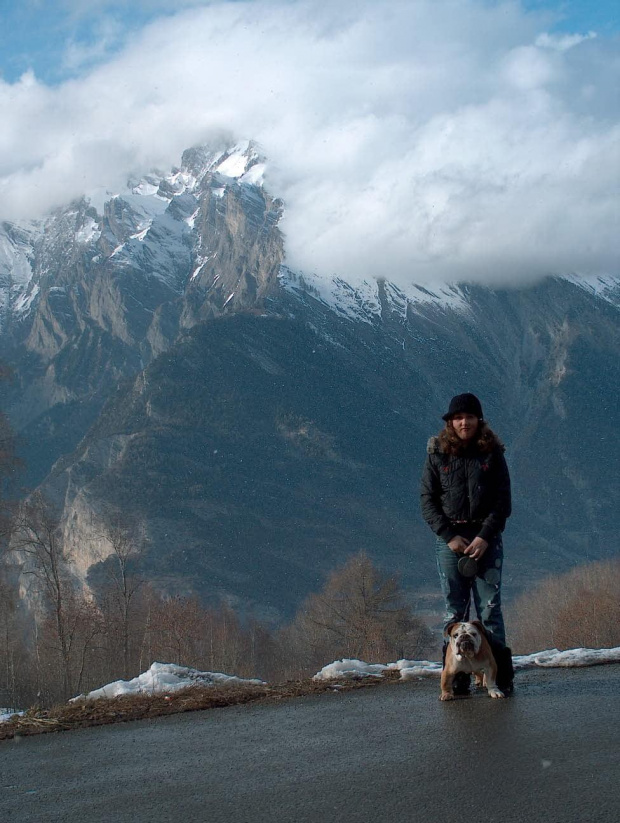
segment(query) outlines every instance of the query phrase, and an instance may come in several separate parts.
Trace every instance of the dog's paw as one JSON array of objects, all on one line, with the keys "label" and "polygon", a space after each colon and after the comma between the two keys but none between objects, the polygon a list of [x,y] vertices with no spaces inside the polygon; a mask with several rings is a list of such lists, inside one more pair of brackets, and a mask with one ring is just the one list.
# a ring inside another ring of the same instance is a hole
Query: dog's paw
[{"label": "dog's paw", "polygon": [[442,692],[440,696],[440,701],[448,701],[456,699],[454,695],[452,693],[448,692]]},{"label": "dog's paw", "polygon": [[493,688],[488,690],[488,693],[491,698],[504,698],[505,696],[503,692],[497,688]]}]

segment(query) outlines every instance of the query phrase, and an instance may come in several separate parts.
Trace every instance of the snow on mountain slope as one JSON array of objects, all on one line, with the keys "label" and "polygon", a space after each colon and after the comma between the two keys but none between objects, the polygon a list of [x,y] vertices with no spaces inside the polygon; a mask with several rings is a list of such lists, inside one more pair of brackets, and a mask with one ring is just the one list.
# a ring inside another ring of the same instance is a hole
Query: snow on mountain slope
[{"label": "snow on mountain slope", "polygon": [[26,288],[32,276],[33,243],[36,230],[36,224],[19,225],[5,222],[0,225],[0,332],[13,305],[21,298],[23,304]]},{"label": "snow on mountain slope", "polygon": [[564,275],[562,279],[568,281],[587,292],[617,307],[620,307],[620,275],[579,276],[578,274]]},{"label": "snow on mountain slope", "polygon": [[[207,187],[215,197],[221,197],[227,186],[234,183],[261,186],[265,167],[254,144],[246,140],[228,149],[210,151],[201,147],[184,151],[181,167],[166,173],[151,173],[138,180],[130,180],[123,191],[113,192],[100,190],[86,194],[81,202],[55,211],[44,223],[19,225],[4,223],[0,227],[0,331],[12,317],[23,319],[37,303],[43,280],[51,278],[47,285],[52,285],[62,264],[96,266],[104,263],[117,269],[130,268],[140,270],[148,277],[154,277],[179,292],[184,288],[191,265],[192,247],[200,245],[195,229],[195,219]],[[199,254],[198,264],[203,262],[205,256]]]},{"label": "snow on mountain slope", "polygon": [[[178,276],[190,266],[191,229],[186,220],[197,209],[197,200],[190,194],[175,194],[169,201],[156,195],[131,195],[118,195],[109,206],[121,214],[120,229],[129,234],[124,240],[114,247],[107,260],[116,267],[131,266],[159,279],[178,291],[183,285]],[[109,232],[110,241],[116,232]]]},{"label": "snow on mountain slope", "polygon": [[[329,278],[311,273],[295,272],[283,264],[279,274],[279,281],[284,290],[305,301],[309,297],[318,301],[343,319],[370,324],[376,323],[385,317],[385,312],[406,318],[408,313],[425,314],[430,310],[453,311],[463,315],[471,314],[471,302],[468,285],[443,283],[420,285],[413,282],[405,286],[392,283],[387,280],[374,280],[346,281],[335,275]],[[620,308],[620,275],[592,276],[588,277],[573,274],[560,277],[596,298]]]},{"label": "snow on mountain slope", "polygon": [[441,284],[431,287],[412,283],[404,288],[388,281],[363,279],[356,283],[348,282],[336,276],[329,279],[312,274],[295,272],[282,265],[278,280],[285,290],[299,297],[309,295],[323,304],[344,319],[372,324],[379,321],[387,310],[405,319],[408,312],[420,313],[431,307],[444,311],[451,310],[464,314],[471,312],[467,294],[467,287],[462,285]]}]

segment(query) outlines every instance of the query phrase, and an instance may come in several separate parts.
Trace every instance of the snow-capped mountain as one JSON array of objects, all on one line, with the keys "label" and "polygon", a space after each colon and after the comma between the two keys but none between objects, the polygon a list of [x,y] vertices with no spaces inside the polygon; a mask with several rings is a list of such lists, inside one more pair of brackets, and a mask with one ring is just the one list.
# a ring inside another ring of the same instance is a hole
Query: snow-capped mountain
[{"label": "snow-capped mountain", "polygon": [[507,591],[560,566],[613,554],[620,498],[614,400],[620,380],[620,278],[552,278],[526,289],[491,289],[470,285],[397,285],[385,280],[353,281],[292,271],[286,264],[279,222],[283,207],[263,186],[264,162],[251,142],[223,150],[189,149],[177,169],[130,182],[123,192],[90,194],[37,224],[3,225],[0,237],[0,343],[16,375],[2,401],[19,433],[29,486],[42,486],[62,510],[65,539],[74,552],[76,575],[92,581],[101,570],[98,518],[106,511],[126,511],[139,520],[149,541],[148,573],[162,587],[225,598],[273,615],[288,611],[348,554],[364,549],[414,589],[436,591],[431,539],[418,514],[417,481],[428,436],[436,431],[451,394],[471,389],[481,396],[486,415],[506,442],[515,488],[515,510],[507,535]]},{"label": "snow-capped mountain", "polygon": [[[168,174],[152,175],[135,182],[129,182],[125,191],[115,194],[99,192],[56,212],[43,224],[23,226],[4,224],[0,236],[0,296],[6,326],[30,329],[28,318],[33,316],[51,290],[59,301],[64,293],[70,311],[78,316],[81,312],[71,292],[83,292],[85,283],[97,283],[88,290],[103,298],[99,288],[105,280],[109,292],[111,280],[122,291],[139,274],[140,290],[152,288],[158,297],[144,306],[148,312],[161,303],[161,292],[179,295],[187,291],[211,291],[212,306],[235,304],[235,290],[247,287],[245,273],[239,272],[238,282],[219,283],[212,271],[220,240],[209,231],[209,224],[217,223],[217,214],[226,214],[228,197],[256,199],[254,211],[260,210],[266,197],[260,187],[264,165],[252,143],[244,143],[225,151],[188,150],[184,153],[181,167]],[[106,322],[114,326],[119,318],[107,317]],[[277,222],[278,208],[271,216],[271,224]],[[105,317],[105,299],[100,307]],[[93,307],[89,304],[87,315],[91,316]],[[40,341],[39,348],[45,346],[48,341]],[[29,345],[38,347],[32,337]]]}]

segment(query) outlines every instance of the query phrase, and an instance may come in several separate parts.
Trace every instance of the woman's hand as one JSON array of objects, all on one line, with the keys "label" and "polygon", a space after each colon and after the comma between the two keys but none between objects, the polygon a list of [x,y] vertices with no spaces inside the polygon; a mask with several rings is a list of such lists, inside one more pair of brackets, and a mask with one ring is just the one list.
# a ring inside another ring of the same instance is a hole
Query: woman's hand
[{"label": "woman's hand", "polygon": [[489,545],[487,541],[480,537],[475,537],[468,546],[464,549],[464,553],[477,560],[483,556]]},{"label": "woman's hand", "polygon": [[467,540],[461,536],[457,535],[447,544],[452,551],[456,553],[464,553],[468,546],[469,545]]}]

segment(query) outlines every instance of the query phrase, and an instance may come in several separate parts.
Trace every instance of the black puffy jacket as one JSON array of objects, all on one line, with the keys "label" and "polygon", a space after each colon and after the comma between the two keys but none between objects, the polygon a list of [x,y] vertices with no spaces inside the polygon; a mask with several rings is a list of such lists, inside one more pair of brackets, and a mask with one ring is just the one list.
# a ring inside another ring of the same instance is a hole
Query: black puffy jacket
[{"label": "black puffy jacket", "polygon": [[438,437],[432,437],[428,444],[428,451],[421,482],[421,506],[424,519],[435,533],[447,542],[464,531],[454,521],[468,521],[480,537],[488,542],[504,530],[505,523],[511,512],[510,477],[501,444],[484,454],[474,448],[461,455],[446,454],[441,451]]}]

